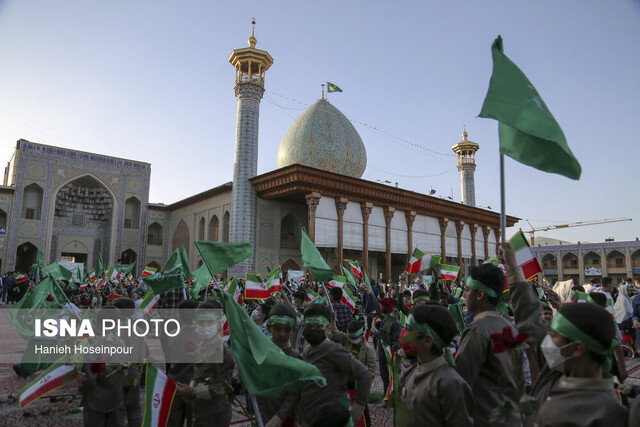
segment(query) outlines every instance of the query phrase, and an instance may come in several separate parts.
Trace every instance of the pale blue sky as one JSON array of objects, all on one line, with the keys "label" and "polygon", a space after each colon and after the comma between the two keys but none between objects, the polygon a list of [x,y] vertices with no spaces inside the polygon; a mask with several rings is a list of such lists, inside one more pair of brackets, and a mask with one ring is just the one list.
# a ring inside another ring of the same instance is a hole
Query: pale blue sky
[{"label": "pale blue sky", "polygon": [[[540,172],[507,158],[507,210],[510,215],[531,219],[534,226],[628,216],[635,221],[550,232],[543,235],[573,241],[633,240],[640,235],[640,199],[636,185],[640,155],[638,121],[640,117],[640,4],[639,0],[441,1],[384,2],[380,1],[175,1],[142,0],[132,1],[0,0],[0,161],[8,161],[18,139],[146,161],[152,163],[151,202],[169,203],[232,180],[236,111],[233,68],[227,61],[232,49],[245,47],[255,15],[258,48],[267,50],[276,61],[267,74],[260,118],[259,174],[275,169],[278,145],[294,117],[320,97],[320,84],[329,80],[344,90],[328,99],[348,117],[439,153],[451,154],[465,123],[471,139],[481,145],[477,155],[476,204],[499,210],[497,122],[478,118],[491,73],[490,45],[499,33],[504,39],[505,53],[527,74],[558,121],[584,171],[579,181]],[[355,123],[367,149],[368,166],[363,179],[396,181],[401,188],[427,193],[432,186],[441,195],[460,200],[459,179],[454,157],[436,155]]]}]

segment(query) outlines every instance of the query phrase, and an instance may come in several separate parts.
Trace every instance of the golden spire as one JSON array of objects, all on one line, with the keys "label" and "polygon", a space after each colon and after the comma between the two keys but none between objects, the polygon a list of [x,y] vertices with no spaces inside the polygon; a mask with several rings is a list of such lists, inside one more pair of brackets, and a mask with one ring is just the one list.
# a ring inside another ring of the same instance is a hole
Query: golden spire
[{"label": "golden spire", "polygon": [[254,33],[256,21],[255,18],[252,18],[252,32],[251,36],[248,41],[250,48],[255,48],[256,42],[257,44],[257,40],[254,36]]},{"label": "golden spire", "polygon": [[325,93],[324,88],[325,84],[321,84],[322,89],[321,98],[323,101],[325,98]]},{"label": "golden spire", "polygon": [[463,134],[462,132],[463,141],[467,141],[468,134],[466,130],[466,125],[463,125]]}]

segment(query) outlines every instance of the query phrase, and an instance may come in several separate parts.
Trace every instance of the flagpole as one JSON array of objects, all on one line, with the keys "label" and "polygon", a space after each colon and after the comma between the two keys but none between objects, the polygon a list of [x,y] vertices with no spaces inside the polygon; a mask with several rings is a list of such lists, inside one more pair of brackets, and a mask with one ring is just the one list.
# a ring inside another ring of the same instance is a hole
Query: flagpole
[{"label": "flagpole", "polygon": [[505,190],[504,167],[504,154],[500,153],[500,176],[501,210],[500,218],[501,236],[501,242],[505,244],[506,238],[506,219],[505,196]]},{"label": "flagpole", "polygon": [[322,286],[324,290],[325,296],[327,299],[332,312],[335,312],[333,305],[329,296],[326,288],[324,283],[322,283]]},{"label": "flagpole", "polygon": [[252,404],[258,427],[264,427],[264,426],[261,415],[255,396],[251,394],[250,397]]}]

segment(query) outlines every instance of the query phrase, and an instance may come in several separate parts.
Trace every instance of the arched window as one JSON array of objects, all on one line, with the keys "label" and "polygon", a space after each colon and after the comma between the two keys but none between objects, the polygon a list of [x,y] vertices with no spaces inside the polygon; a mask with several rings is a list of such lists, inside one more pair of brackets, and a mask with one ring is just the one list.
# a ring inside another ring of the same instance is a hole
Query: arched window
[{"label": "arched window", "polygon": [[32,184],[24,188],[22,204],[21,218],[35,220],[40,220],[42,213],[42,207],[43,191],[41,187],[36,184]]},{"label": "arched window", "polygon": [[284,249],[295,249],[299,248],[301,236],[300,226],[296,218],[291,214],[287,214],[283,219],[281,223],[280,247]]},{"label": "arched window", "polygon": [[219,241],[219,221],[218,216],[214,215],[209,222],[209,238],[210,240],[215,242]]},{"label": "arched window", "polygon": [[616,250],[614,250],[608,254],[606,258],[607,260],[607,268],[609,269],[622,268],[626,268],[626,260],[624,254]]},{"label": "arched window", "polygon": [[229,241],[230,235],[229,237],[230,231],[229,232],[230,226],[230,215],[228,211],[224,213],[223,220],[223,242],[229,242]]},{"label": "arched window", "polygon": [[148,227],[147,244],[150,245],[163,245],[163,227],[159,223],[155,222]]},{"label": "arched window", "polygon": [[7,216],[6,212],[0,209],[0,227],[3,227],[7,225]]},{"label": "arched window", "polygon": [[172,251],[181,246],[181,245],[185,247],[187,254],[189,253],[190,239],[190,234],[187,226],[184,220],[181,220],[178,225],[173,235],[172,242]]},{"label": "arched window", "polygon": [[557,269],[557,260],[555,256],[551,254],[547,254],[543,256],[542,261],[542,269],[545,270],[553,270]]},{"label": "arched window", "polygon": [[591,251],[586,254],[585,254],[583,258],[584,262],[584,267],[587,268],[601,268],[601,256],[596,253],[592,251]]},{"label": "arched window", "polygon": [[578,269],[578,259],[576,255],[572,253],[566,253],[562,258],[562,263],[563,269]]},{"label": "arched window", "polygon": [[137,253],[131,249],[126,249],[121,255],[121,259],[120,263],[123,264],[130,264],[136,262],[137,258]]},{"label": "arched window", "polygon": [[640,250],[637,250],[631,254],[631,258],[632,268],[640,268]]},{"label": "arched window", "polygon": [[203,240],[205,239],[205,220],[203,216],[200,220],[199,224],[198,233],[198,240],[202,241]]},{"label": "arched window", "polygon": [[132,197],[125,201],[125,207],[124,228],[131,229],[139,229],[140,206],[140,202],[136,198]]}]

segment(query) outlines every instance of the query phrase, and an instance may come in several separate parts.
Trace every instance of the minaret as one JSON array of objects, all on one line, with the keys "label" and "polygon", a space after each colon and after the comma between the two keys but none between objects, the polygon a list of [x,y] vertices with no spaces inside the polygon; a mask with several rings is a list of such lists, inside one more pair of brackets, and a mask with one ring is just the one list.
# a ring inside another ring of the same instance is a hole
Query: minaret
[{"label": "minaret", "polygon": [[[256,231],[256,195],[253,187],[249,180],[257,175],[258,145],[259,115],[260,102],[264,92],[265,73],[273,63],[273,59],[267,52],[255,48],[257,42],[252,28],[252,34],[248,41],[250,47],[234,50],[228,60],[235,68],[235,94],[237,98],[237,111],[231,215],[230,226],[230,242],[250,242],[255,255]],[[230,270],[230,273],[238,275],[248,272],[255,272],[254,257],[252,256]],[[255,18],[252,23],[255,27]]]},{"label": "minaret", "polygon": [[475,197],[475,192],[474,173],[476,168],[475,157],[475,153],[479,150],[479,146],[477,143],[467,140],[468,134],[464,128],[462,135],[463,140],[452,147],[452,149],[457,155],[457,167],[460,174],[461,195],[462,203],[471,206],[476,206]]}]

